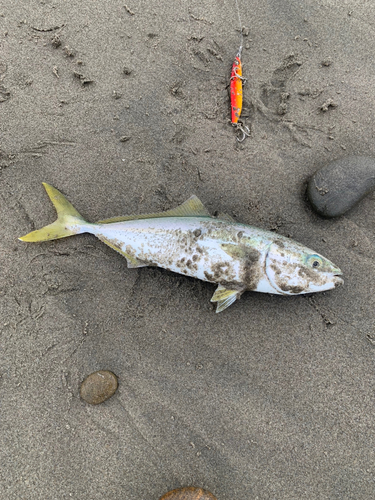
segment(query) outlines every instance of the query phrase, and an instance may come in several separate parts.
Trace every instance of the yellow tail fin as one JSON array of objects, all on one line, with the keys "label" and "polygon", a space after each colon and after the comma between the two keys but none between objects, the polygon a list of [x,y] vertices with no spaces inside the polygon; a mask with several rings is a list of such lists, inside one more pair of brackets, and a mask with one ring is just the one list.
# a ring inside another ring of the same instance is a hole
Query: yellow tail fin
[{"label": "yellow tail fin", "polygon": [[79,226],[86,223],[79,213],[67,199],[58,190],[46,183],[42,183],[57,212],[58,219],[51,224],[46,226],[41,229],[31,232],[24,236],[19,238],[21,241],[30,242],[39,242],[57,239],[67,237],[82,232]]}]

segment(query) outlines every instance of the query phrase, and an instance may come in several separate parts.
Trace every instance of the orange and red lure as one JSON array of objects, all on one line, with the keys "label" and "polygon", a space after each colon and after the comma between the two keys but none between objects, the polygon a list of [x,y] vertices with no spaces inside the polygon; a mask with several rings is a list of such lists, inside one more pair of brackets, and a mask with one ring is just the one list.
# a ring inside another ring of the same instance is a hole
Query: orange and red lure
[{"label": "orange and red lure", "polygon": [[241,60],[242,44],[237,53],[232,67],[230,81],[231,109],[231,119],[232,125],[236,126],[243,134],[241,139],[237,138],[238,141],[241,142],[247,137],[245,136],[250,136],[250,132],[249,128],[245,125],[239,122],[242,110],[243,94],[242,88],[244,79],[242,75],[242,67]]},{"label": "orange and red lure", "polygon": [[242,48],[241,46],[235,58],[232,68],[230,80],[231,107],[231,118],[232,124],[237,124],[239,120],[242,110],[243,93],[242,88],[242,79],[243,81],[242,73],[241,54]]}]

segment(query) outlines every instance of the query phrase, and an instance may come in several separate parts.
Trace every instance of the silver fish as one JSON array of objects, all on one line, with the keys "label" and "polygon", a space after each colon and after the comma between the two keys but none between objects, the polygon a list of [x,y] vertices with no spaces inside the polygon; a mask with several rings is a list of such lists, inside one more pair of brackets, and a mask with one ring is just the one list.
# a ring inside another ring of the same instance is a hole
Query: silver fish
[{"label": "silver fish", "polygon": [[58,190],[47,184],[43,184],[57,212],[58,218],[54,223],[32,232],[18,239],[28,242],[38,242],[56,239],[82,233],[91,233],[125,257],[129,268],[155,266],[219,285],[210,301],[217,303],[216,313],[228,308],[246,290],[283,295],[295,295],[328,290],[343,283],[341,270],[327,259],[302,245],[286,237],[224,218],[213,218],[195,195],[177,208],[160,213],[117,217],[92,223],[86,221]]}]

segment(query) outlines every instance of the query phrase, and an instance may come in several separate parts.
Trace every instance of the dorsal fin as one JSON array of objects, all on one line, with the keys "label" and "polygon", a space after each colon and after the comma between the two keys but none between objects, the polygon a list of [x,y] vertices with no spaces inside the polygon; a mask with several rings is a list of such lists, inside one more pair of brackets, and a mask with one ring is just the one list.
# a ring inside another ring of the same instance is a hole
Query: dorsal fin
[{"label": "dorsal fin", "polygon": [[103,224],[126,221],[132,220],[147,219],[151,218],[174,217],[210,217],[210,214],[201,201],[194,195],[189,198],[189,199],[179,206],[173,209],[168,210],[164,212],[135,215],[113,217],[108,219],[98,221],[98,223]]},{"label": "dorsal fin", "polygon": [[234,218],[230,215],[226,213],[222,212],[219,212],[216,217],[217,219],[224,220],[232,222],[236,222]]}]

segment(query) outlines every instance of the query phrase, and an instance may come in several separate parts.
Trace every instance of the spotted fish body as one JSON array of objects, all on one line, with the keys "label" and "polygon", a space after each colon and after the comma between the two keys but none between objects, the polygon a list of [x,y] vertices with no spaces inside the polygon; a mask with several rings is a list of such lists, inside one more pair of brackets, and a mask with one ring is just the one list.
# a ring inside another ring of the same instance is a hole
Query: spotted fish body
[{"label": "spotted fish body", "polygon": [[342,282],[340,269],[320,255],[292,240],[274,233],[222,218],[213,218],[195,195],[175,209],[160,213],[135,216],[116,217],[95,223],[87,223],[61,193],[51,186],[43,184],[57,210],[58,218],[55,222],[39,230],[30,233],[20,239],[24,241],[44,241],[87,232],[92,234],[124,256],[130,268],[149,266],[155,266],[219,285],[211,300],[217,303],[217,312],[222,311],[234,302],[246,290],[285,295],[294,295],[329,290]]}]

